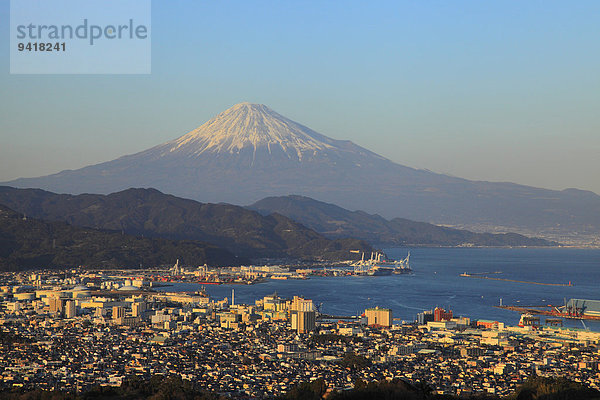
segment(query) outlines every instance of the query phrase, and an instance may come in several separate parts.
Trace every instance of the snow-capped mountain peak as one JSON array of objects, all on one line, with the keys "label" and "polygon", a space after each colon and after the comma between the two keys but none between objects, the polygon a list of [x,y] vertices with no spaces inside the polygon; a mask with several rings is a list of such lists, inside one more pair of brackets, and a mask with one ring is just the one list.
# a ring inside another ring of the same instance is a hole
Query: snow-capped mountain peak
[{"label": "snow-capped mountain peak", "polygon": [[169,152],[179,152],[196,155],[205,153],[236,154],[249,149],[255,153],[260,150],[269,153],[284,153],[287,157],[300,160],[308,155],[321,151],[335,148],[335,141],[317,133],[299,124],[284,117],[262,104],[240,103],[226,110],[194,130],[167,144]]}]

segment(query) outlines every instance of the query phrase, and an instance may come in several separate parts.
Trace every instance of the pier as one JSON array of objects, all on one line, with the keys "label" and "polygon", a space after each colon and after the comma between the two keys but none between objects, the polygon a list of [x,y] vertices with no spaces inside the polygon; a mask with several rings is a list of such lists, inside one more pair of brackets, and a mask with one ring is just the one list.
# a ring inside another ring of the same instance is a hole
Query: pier
[{"label": "pier", "polygon": [[573,310],[569,312],[562,311],[561,308],[554,306],[536,307],[538,306],[509,306],[499,305],[493,307],[527,314],[544,315],[554,317],[581,320],[596,320],[600,321],[600,315],[582,313],[580,310]]},{"label": "pier", "polygon": [[[499,278],[486,276],[477,274],[464,273],[459,275],[462,277],[466,277],[470,278],[483,279],[501,281],[512,282],[516,283],[531,284],[547,286],[560,286],[564,287],[573,286],[571,282],[566,284],[558,283],[547,283],[531,281],[513,280],[515,279]],[[494,272],[497,273],[499,272]]]}]

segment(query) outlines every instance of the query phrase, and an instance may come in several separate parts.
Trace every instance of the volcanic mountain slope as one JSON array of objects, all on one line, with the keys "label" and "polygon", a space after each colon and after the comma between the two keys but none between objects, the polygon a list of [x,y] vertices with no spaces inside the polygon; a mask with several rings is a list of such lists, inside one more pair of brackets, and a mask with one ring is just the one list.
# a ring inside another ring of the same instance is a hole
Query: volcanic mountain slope
[{"label": "volcanic mountain slope", "polygon": [[210,243],[227,249],[236,255],[249,258],[280,257],[330,259],[350,259],[353,255],[350,250],[373,250],[365,241],[350,239],[328,239],[316,232],[279,214],[265,216],[242,207],[225,204],[206,204],[165,194],[153,189],[130,189],[108,195],[61,195],[41,190],[0,187],[0,203],[32,217],[55,221],[64,221],[72,225],[117,231],[129,234],[180,240],[197,240]]},{"label": "volcanic mountain slope", "polygon": [[75,227],[62,222],[50,222],[24,216],[0,204],[0,270],[18,270],[34,268],[56,268],[75,267],[81,265],[94,268],[136,268],[141,266],[152,267],[173,264],[178,258],[183,265],[239,265],[242,260],[225,250],[209,244],[192,241],[178,241],[155,238],[143,238],[86,228]]},{"label": "volcanic mountain slope", "polygon": [[356,237],[378,246],[399,246],[414,245],[455,246],[467,244],[472,244],[478,246],[547,246],[558,245],[558,243],[536,238],[531,238],[513,233],[496,234],[484,233],[479,233],[437,226],[427,223],[411,221],[406,219],[398,218],[388,220],[378,215],[374,215],[361,211],[350,211],[332,204],[322,202],[303,196],[292,195],[283,197],[270,197],[259,201],[247,207],[263,214],[280,213],[330,238],[347,237]]},{"label": "volcanic mountain slope", "polygon": [[18,187],[37,187],[63,193],[109,193],[133,187],[154,187],[164,192],[201,201],[249,204],[269,196],[280,196],[294,193],[337,204],[348,209],[360,209],[389,218],[398,217],[449,225],[458,225],[485,230],[535,231],[542,233],[565,232],[600,232],[600,195],[573,189],[554,191],[507,183],[475,182],[399,165],[351,142],[331,139],[280,115],[264,105],[241,103],[221,113],[198,128],[179,138],[138,153],[100,164],[39,178],[19,179],[7,184]]}]

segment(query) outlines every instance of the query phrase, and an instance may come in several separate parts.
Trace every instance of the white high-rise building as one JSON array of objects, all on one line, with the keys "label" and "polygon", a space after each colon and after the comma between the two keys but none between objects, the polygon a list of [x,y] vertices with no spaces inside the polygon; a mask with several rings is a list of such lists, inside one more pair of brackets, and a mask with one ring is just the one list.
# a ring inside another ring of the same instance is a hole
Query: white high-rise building
[{"label": "white high-rise building", "polygon": [[65,302],[64,313],[64,317],[67,318],[74,318],[76,315],[76,306],[75,301],[71,300],[69,300]]}]

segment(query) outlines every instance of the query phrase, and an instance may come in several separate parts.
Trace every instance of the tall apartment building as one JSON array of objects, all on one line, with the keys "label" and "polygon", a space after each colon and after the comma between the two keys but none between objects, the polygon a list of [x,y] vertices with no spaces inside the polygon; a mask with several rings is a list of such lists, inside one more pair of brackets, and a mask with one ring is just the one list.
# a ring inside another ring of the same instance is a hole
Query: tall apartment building
[{"label": "tall apartment building", "polygon": [[298,333],[306,333],[316,329],[316,313],[314,309],[314,305],[312,300],[296,296],[294,296],[290,306],[290,320],[292,329],[296,329]]},{"label": "tall apartment building", "polygon": [[136,302],[132,304],[132,316],[135,317],[141,317],[146,310],[146,303],[144,302]]},{"label": "tall apartment building", "polygon": [[125,317],[125,308],[121,306],[114,306],[112,309],[112,318],[115,319],[121,318]]},{"label": "tall apartment building", "polygon": [[57,314],[62,314],[64,304],[64,300],[61,298],[57,296],[53,296],[49,298],[49,303],[50,313]]},{"label": "tall apartment building", "polygon": [[307,333],[314,330],[316,327],[316,315],[315,311],[297,311],[296,317],[297,321],[297,329],[296,327],[298,333]]},{"label": "tall apartment building", "polygon": [[365,310],[365,314],[367,318],[367,324],[371,326],[375,326],[392,327],[392,310],[383,308],[376,307],[374,308],[370,308]]},{"label": "tall apartment building", "polygon": [[71,300],[69,300],[65,302],[64,311],[64,317],[67,318],[74,318],[76,315],[76,306],[75,301]]},{"label": "tall apartment building", "polygon": [[292,300],[291,307],[290,306],[291,311],[314,311],[314,305],[312,300],[303,298],[298,296],[294,296]]}]

